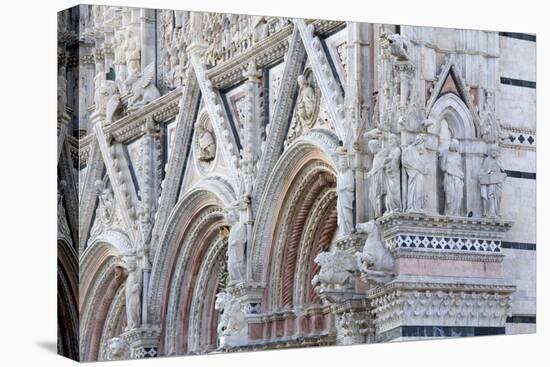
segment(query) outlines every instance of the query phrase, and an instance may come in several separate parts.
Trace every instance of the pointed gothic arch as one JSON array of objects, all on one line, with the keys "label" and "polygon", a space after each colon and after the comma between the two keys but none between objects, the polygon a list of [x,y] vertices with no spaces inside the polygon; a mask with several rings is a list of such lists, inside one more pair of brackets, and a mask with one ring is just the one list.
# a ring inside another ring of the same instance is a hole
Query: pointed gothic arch
[{"label": "pointed gothic arch", "polygon": [[234,191],[228,183],[218,178],[205,178],[194,189],[184,195],[174,209],[160,238],[158,251],[153,262],[150,287],[149,310],[152,320],[162,327],[159,353],[166,355],[178,355],[184,353],[198,353],[211,350],[216,348],[216,325],[217,314],[214,310],[215,295],[219,292],[217,277],[220,270],[220,263],[225,261],[225,240],[220,230],[225,227],[224,208],[236,199]]}]

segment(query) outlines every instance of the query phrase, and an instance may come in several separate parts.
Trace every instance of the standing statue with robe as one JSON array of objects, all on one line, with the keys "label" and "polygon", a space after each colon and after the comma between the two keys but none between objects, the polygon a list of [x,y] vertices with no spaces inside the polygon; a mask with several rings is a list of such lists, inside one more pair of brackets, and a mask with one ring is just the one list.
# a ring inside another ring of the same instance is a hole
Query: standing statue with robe
[{"label": "standing statue with robe", "polygon": [[348,161],[347,150],[340,148],[338,151],[339,156],[338,163],[337,190],[337,222],[340,236],[346,236],[353,232],[354,228],[353,219],[353,204],[355,188],[354,176]]},{"label": "standing statue with robe", "polygon": [[401,150],[397,135],[391,133],[388,138],[388,152],[386,157],[384,171],[385,169],[386,201],[386,212],[401,212],[401,168],[400,170],[401,162]]},{"label": "standing statue with robe", "polygon": [[228,240],[227,259],[227,264],[229,276],[229,281],[234,284],[244,280],[245,278],[245,248],[247,240],[247,231],[246,224],[239,220],[237,209],[234,205],[233,207],[229,209],[226,215],[226,221],[231,228]]},{"label": "standing statue with robe", "polygon": [[379,140],[372,140],[368,142],[369,151],[374,155],[372,167],[368,173],[368,196],[374,211],[375,218],[381,217],[383,208],[382,204],[385,193],[386,186],[385,184],[384,165],[387,153],[387,149],[382,148]]},{"label": "standing statue with robe", "polygon": [[479,175],[479,180],[481,191],[482,204],[483,212],[483,216],[491,218],[495,218],[499,217],[502,192],[502,187],[507,175],[502,165],[498,159],[498,146],[492,145],[489,151],[489,155],[484,160]]},{"label": "standing statue with robe", "polygon": [[408,212],[420,213],[424,213],[426,202],[424,186],[425,177],[428,173],[428,167],[424,134],[416,135],[415,141],[404,149],[402,158],[402,162],[407,174],[407,203],[406,208]]},{"label": "standing statue with robe", "polygon": [[444,175],[444,179],[443,183],[445,195],[445,215],[460,216],[462,208],[464,181],[464,173],[462,167],[462,159],[460,153],[458,152],[459,142],[455,139],[451,139],[449,146],[448,151],[444,152],[441,159],[441,168]]}]

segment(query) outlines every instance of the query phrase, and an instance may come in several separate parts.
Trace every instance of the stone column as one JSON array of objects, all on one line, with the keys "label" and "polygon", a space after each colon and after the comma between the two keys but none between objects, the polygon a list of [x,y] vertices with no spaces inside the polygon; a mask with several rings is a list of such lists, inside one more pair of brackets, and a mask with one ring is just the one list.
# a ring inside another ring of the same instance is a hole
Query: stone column
[{"label": "stone column", "polygon": [[348,36],[347,41],[347,73],[345,102],[346,120],[347,126],[352,130],[351,141],[346,143],[349,151],[354,153],[351,160],[352,168],[355,174],[356,186],[355,198],[356,206],[356,223],[365,222],[368,218],[366,183],[367,160],[364,147],[362,143],[362,136],[366,127],[373,126],[371,118],[372,71],[373,67],[371,59],[371,44],[372,24],[350,22],[347,27]]}]

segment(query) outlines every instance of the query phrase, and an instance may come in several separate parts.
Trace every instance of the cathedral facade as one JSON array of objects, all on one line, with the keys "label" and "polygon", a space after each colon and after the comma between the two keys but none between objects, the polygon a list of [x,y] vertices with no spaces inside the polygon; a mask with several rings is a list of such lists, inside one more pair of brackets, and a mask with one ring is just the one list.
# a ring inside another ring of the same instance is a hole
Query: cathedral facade
[{"label": "cathedral facade", "polygon": [[524,333],[535,332],[536,177],[535,36],[529,34],[352,22],[82,5],[58,13],[58,353],[82,361],[110,360],[308,346],[341,345],[450,337]]}]

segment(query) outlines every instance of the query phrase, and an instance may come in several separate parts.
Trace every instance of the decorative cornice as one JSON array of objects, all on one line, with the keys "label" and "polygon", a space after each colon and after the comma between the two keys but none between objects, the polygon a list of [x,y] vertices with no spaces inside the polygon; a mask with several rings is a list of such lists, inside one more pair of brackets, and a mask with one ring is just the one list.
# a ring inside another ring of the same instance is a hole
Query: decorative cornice
[{"label": "decorative cornice", "polygon": [[206,77],[211,80],[213,87],[220,89],[226,89],[231,86],[237,84],[245,79],[244,73],[249,63],[254,61],[258,69],[274,64],[283,59],[285,54],[288,49],[288,38],[292,32],[293,27],[289,25],[273,35],[257,43],[247,50],[237,56],[210,69],[206,73]]},{"label": "decorative cornice", "polygon": [[166,94],[146,105],[137,111],[129,114],[122,118],[104,127],[105,136],[114,138],[117,142],[126,142],[133,140],[142,135],[145,131],[145,125],[147,120],[151,118],[156,122],[165,121],[175,117],[179,110],[179,104],[182,92],[181,87]]}]

